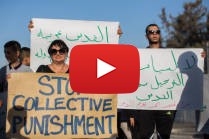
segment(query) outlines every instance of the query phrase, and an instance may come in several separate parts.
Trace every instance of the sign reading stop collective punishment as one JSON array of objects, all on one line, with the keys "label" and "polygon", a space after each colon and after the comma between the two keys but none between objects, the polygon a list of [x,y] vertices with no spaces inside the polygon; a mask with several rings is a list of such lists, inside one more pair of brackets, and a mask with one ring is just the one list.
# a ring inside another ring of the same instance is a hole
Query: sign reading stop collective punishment
[{"label": "sign reading stop collective punishment", "polygon": [[115,135],[117,131],[116,127],[117,111],[117,102],[116,95],[101,95],[94,94],[96,95],[81,94],[73,92],[69,84],[68,74],[56,74],[48,73],[50,74],[38,73],[14,73],[9,81],[9,88],[7,112],[8,117],[6,129],[7,129],[7,136],[14,137],[27,137],[35,139],[46,138],[58,138],[58,137],[63,139],[68,138],[107,138]]}]

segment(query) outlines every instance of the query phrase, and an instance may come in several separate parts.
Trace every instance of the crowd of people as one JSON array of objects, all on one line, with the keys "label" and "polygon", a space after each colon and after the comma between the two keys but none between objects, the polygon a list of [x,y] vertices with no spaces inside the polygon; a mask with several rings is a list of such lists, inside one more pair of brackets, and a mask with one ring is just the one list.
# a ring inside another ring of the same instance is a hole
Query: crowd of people
[{"label": "crowd of people", "polygon": [[[117,139],[151,139],[154,135],[156,129],[158,139],[169,139],[170,137],[176,111],[172,110],[136,110],[118,109],[118,134]],[[4,51],[5,57],[9,64],[4,66],[0,69],[0,93],[4,93],[7,94],[8,86],[7,79],[10,78],[10,73],[19,72],[33,72],[30,68],[30,48],[24,47],[21,48],[20,42],[12,40],[5,43],[4,47]],[[48,48],[48,53],[51,59],[51,64],[45,65],[40,65],[36,72],[53,73],[69,73],[69,65],[65,63],[68,55],[69,49],[63,40],[54,40]],[[157,24],[151,24],[146,27],[145,31],[145,35],[147,39],[149,44],[146,48],[153,49],[151,48],[163,49],[161,42],[161,33],[160,29]],[[6,133],[5,134],[6,126],[6,114],[1,114],[0,120],[2,127],[0,127],[0,138],[5,137]],[[6,100],[0,99],[0,109],[5,109],[2,111],[6,111]],[[33,28],[32,22],[29,23],[29,29]],[[119,35],[123,34],[119,27],[118,34]]]}]

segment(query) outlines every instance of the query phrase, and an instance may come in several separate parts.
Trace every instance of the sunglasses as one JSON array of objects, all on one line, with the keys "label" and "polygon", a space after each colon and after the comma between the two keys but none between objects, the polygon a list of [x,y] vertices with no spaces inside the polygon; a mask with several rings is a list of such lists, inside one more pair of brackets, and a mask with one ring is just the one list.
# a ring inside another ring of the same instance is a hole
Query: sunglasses
[{"label": "sunglasses", "polygon": [[52,55],[54,55],[58,53],[58,51],[60,55],[64,55],[62,54],[66,53],[66,49],[62,48],[60,50],[52,49],[49,50],[49,54]]},{"label": "sunglasses", "polygon": [[147,34],[160,34],[160,30],[149,30],[148,29]]}]

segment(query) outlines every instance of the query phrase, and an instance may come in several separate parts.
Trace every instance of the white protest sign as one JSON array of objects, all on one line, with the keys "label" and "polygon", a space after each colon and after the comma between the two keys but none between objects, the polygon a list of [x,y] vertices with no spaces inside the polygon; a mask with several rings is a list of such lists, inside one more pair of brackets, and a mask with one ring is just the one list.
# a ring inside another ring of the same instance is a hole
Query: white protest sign
[{"label": "white protest sign", "polygon": [[199,109],[202,107],[203,87],[203,68],[204,60],[201,56],[202,49],[139,49],[140,57],[140,83],[139,88],[135,92],[130,94],[118,95],[118,108],[133,109],[165,110],[186,109]]},{"label": "white protest sign", "polygon": [[[118,36],[117,31],[119,26],[119,22],[92,21],[72,20],[68,20],[46,19],[40,19],[34,18],[36,19],[32,19],[34,26],[31,31],[31,67],[35,72],[39,65],[43,64],[47,64],[51,63],[49,55],[47,51],[49,46],[52,41],[57,39],[61,39],[67,44],[70,49],[70,51],[73,46],[80,44],[117,44],[119,39],[119,34]],[[67,64],[69,60],[67,58],[66,62]]]}]

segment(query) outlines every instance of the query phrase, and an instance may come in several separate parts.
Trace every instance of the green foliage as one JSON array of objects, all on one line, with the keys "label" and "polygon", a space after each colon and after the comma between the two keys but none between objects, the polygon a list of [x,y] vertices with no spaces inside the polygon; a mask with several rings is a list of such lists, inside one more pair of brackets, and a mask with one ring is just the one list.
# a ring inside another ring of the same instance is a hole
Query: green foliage
[{"label": "green foliage", "polygon": [[184,9],[183,13],[179,14],[178,16],[174,17],[171,15],[167,16],[165,8],[163,8],[160,16],[163,26],[163,30],[164,28],[167,33],[167,35],[164,39],[165,43],[166,43],[167,47],[177,48],[194,47],[199,48],[203,48],[205,47],[207,42],[209,43],[209,14],[206,7],[202,5],[202,0],[197,0],[194,2],[189,2],[184,4]]}]

